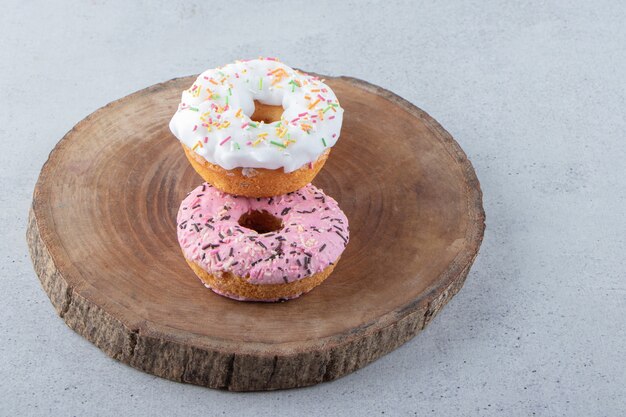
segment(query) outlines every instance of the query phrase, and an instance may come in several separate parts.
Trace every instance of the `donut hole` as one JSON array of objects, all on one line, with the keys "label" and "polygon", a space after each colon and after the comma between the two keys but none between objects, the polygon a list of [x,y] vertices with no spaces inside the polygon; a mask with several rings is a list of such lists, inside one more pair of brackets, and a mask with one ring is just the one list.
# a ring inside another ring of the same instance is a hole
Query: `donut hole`
[{"label": "donut hole", "polygon": [[284,110],[282,106],[278,106],[265,104],[258,101],[254,100],[255,109],[253,114],[250,117],[252,121],[257,122],[263,122],[267,124],[275,122],[280,121]]},{"label": "donut hole", "polygon": [[266,211],[267,210],[254,210],[243,214],[239,219],[238,222],[240,226],[253,230],[260,234],[272,232],[280,230],[283,226],[282,220]]}]

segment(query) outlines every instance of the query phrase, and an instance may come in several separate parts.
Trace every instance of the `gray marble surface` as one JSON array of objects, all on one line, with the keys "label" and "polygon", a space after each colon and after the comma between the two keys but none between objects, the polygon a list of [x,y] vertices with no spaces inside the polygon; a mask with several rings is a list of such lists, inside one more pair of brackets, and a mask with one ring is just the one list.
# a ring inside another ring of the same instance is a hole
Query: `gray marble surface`
[{"label": "gray marble surface", "polygon": [[[133,1],[3,1],[0,16],[0,286],[0,415],[235,415],[239,416],[316,415],[350,416],[397,415],[617,416],[626,411],[626,252],[626,82],[626,4],[621,1],[558,1],[358,2],[322,1],[298,3]],[[399,349],[363,369],[336,381],[308,388],[278,392],[237,394],[174,383],[139,372],[111,359],[65,326],[55,313],[33,272],[24,237],[30,197],[40,169],[57,140],[85,115],[115,99],[152,84],[245,57],[278,56],[288,64],[326,74],[354,76],[388,88],[423,108],[449,130],[471,158],[483,187],[488,224],[483,247],[463,289],[423,333]]]}]

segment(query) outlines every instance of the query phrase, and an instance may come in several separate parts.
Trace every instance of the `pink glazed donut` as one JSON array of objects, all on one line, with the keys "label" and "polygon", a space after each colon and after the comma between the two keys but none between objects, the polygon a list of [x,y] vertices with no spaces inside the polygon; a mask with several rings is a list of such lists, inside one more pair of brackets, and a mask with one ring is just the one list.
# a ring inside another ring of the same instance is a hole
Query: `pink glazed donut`
[{"label": "pink glazed donut", "polygon": [[183,200],[177,216],[178,237],[185,259],[204,284],[215,292],[233,299],[252,301],[277,301],[295,298],[307,292],[325,280],[332,271],[349,240],[348,220],[336,201],[311,184],[288,194],[267,198],[248,198],[224,193],[205,183],[195,189]]}]

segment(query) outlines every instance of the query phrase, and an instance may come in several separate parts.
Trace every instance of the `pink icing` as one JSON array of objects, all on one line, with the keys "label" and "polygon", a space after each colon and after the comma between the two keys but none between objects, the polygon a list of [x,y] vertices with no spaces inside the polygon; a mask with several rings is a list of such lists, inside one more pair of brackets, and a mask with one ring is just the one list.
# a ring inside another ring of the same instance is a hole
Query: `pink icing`
[{"label": "pink icing", "polygon": [[[194,262],[213,275],[230,272],[239,277],[247,277],[248,282],[255,284],[272,284],[287,283],[308,277],[323,270],[336,261],[348,243],[349,235],[348,221],[336,201],[311,184],[297,191],[276,197],[264,198],[247,198],[224,193],[206,183],[192,191],[182,202],[177,218],[179,242],[187,259]],[[283,228],[277,231],[262,234],[237,224],[242,214],[255,211],[266,211],[282,220]]]}]

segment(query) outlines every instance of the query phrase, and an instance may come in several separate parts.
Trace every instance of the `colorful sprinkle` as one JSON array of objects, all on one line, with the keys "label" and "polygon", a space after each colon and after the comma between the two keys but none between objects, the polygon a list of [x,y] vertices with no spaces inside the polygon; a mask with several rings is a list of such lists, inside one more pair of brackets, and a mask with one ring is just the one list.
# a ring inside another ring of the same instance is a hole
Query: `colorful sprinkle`
[{"label": "colorful sprinkle", "polygon": [[316,101],[311,104],[310,104],[308,108],[311,109],[313,109],[320,101],[320,99],[317,99]]}]

